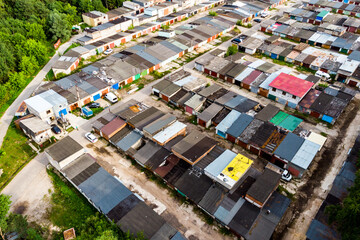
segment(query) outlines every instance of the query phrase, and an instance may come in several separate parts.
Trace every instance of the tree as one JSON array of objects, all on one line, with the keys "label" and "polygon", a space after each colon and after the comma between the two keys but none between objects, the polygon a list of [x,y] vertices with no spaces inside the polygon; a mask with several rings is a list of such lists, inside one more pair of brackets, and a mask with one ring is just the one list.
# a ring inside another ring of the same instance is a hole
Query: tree
[{"label": "tree", "polygon": [[23,72],[14,72],[9,75],[8,85],[12,88],[10,89],[17,90],[22,89],[26,84],[26,80],[25,76]]},{"label": "tree", "polygon": [[78,7],[80,12],[83,13],[89,12],[93,10],[94,10],[91,0],[80,0],[79,3],[79,7]]},{"label": "tree", "polygon": [[100,236],[95,239],[97,240],[118,240],[118,237],[114,235],[114,232],[110,230],[107,230],[103,232]]},{"label": "tree", "polygon": [[26,75],[30,76],[31,74],[35,73],[35,72],[39,67],[37,61],[34,56],[29,56],[31,57],[25,56],[23,56],[19,65],[19,69]]},{"label": "tree", "polygon": [[37,61],[39,65],[44,65],[47,61],[48,50],[46,46],[41,42],[32,39],[28,39],[25,43],[22,50],[25,51],[26,55],[31,56],[33,56]]},{"label": "tree", "polygon": [[5,239],[5,231],[7,228],[7,218],[8,212],[10,208],[11,201],[9,196],[2,194],[0,194],[0,236],[3,238],[1,239]]},{"label": "tree", "polygon": [[102,0],[94,0],[92,1],[93,9],[104,13],[105,13],[109,10],[105,8],[101,1]]},{"label": "tree", "polygon": [[229,46],[226,53],[226,56],[229,56],[234,54],[238,52],[238,48],[237,45],[231,45],[233,46]]},{"label": "tree", "polygon": [[48,20],[48,24],[49,30],[48,30],[52,37],[50,38],[54,41],[56,41],[60,39],[64,41],[68,40],[71,36],[71,27],[69,23],[66,18],[67,18],[66,14],[59,13],[56,9],[49,14]]}]

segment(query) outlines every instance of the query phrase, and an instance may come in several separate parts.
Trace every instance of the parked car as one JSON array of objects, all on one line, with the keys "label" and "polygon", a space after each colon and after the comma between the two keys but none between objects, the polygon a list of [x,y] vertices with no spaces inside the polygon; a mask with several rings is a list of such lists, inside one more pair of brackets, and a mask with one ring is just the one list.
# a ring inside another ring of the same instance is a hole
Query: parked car
[{"label": "parked car", "polygon": [[262,20],[260,19],[255,19],[252,21],[259,23],[261,23]]},{"label": "parked car", "polygon": [[119,100],[118,99],[114,93],[110,92],[106,94],[105,97],[105,98],[111,102],[111,103],[115,103]]},{"label": "parked car", "polygon": [[56,134],[60,134],[61,133],[61,129],[55,124],[52,124],[51,127],[52,132],[54,132]]},{"label": "parked car", "polygon": [[284,180],[288,182],[290,182],[290,181],[292,178],[292,176],[288,170],[284,170],[281,177],[283,181]]},{"label": "parked car", "polygon": [[330,75],[327,73],[323,72],[319,70],[319,72],[318,70],[315,74],[315,76],[319,77],[323,80],[326,81],[330,81],[331,79]]},{"label": "parked car", "polygon": [[104,54],[107,55],[111,54],[113,51],[112,49],[108,49],[104,51]]},{"label": "parked car", "polygon": [[260,15],[262,18],[265,18],[269,15],[268,12],[265,12]]},{"label": "parked car", "polygon": [[87,106],[90,108],[99,108],[100,107],[100,103],[94,102],[90,104]]},{"label": "parked car", "polygon": [[95,135],[90,132],[89,132],[85,134],[85,138],[87,139],[92,143],[94,143],[98,141],[98,140],[95,136]]},{"label": "parked car", "polygon": [[238,38],[234,38],[231,42],[235,44],[238,44],[242,42],[242,39]]}]

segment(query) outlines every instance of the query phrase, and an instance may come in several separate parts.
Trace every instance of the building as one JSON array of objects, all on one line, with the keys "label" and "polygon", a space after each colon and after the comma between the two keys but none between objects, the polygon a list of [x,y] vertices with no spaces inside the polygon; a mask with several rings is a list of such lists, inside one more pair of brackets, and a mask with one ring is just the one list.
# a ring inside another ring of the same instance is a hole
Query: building
[{"label": "building", "polygon": [[126,122],[123,120],[117,117],[115,117],[115,118],[101,128],[100,132],[100,136],[104,137],[105,139],[109,141],[109,139],[126,126]]},{"label": "building", "polygon": [[268,98],[279,102],[290,107],[295,108],[301,100],[310,90],[314,84],[305,80],[298,78],[294,76],[282,73],[274,79],[269,85],[270,89]]},{"label": "building", "polygon": [[33,97],[26,99],[25,102],[29,112],[40,118],[41,120],[45,121],[50,122],[58,118],[63,118],[69,111],[68,103],[66,99],[54,91],[55,90],[50,89],[50,90],[44,92]]},{"label": "building", "polygon": [[79,143],[69,136],[67,136],[60,141],[51,146],[45,150],[45,152],[47,156],[50,163],[59,171],[70,164],[76,159],[86,152],[85,151],[85,150]]},{"label": "building", "polygon": [[275,191],[279,184],[281,177],[282,176],[278,173],[266,168],[262,174],[255,182],[250,188],[247,192],[246,195],[245,199],[254,205],[260,208],[264,207],[266,203],[274,191]]},{"label": "building", "polygon": [[205,127],[205,128],[209,128],[211,126],[213,118],[220,112],[223,107],[217,104],[217,103],[213,103],[202,112],[198,115],[197,121],[199,125]]},{"label": "building", "polygon": [[25,134],[38,144],[40,144],[51,138],[52,134],[51,130],[51,126],[43,121],[37,117],[30,117],[32,118],[27,118],[20,121],[19,125]]},{"label": "building", "polygon": [[184,103],[186,112],[191,114],[192,115],[197,115],[199,114],[201,109],[203,105],[206,100],[205,98],[197,94],[194,94],[189,100]]},{"label": "building", "polygon": [[221,122],[215,127],[216,131],[216,134],[223,138],[227,139],[227,132],[228,130],[235,121],[240,117],[241,113],[235,110],[232,110],[229,114],[225,116]]},{"label": "building", "polygon": [[102,24],[106,23],[110,20],[108,20],[108,15],[99,11],[90,11],[90,12],[82,14],[83,21],[90,26],[95,27]]}]

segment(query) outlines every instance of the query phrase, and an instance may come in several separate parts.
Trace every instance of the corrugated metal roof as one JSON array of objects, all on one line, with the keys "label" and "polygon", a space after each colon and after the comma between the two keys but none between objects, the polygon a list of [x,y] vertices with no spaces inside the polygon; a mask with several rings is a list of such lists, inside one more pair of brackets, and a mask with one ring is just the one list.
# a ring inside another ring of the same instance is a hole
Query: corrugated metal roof
[{"label": "corrugated metal roof", "polygon": [[162,147],[158,145],[152,141],[147,141],[145,145],[138,150],[134,155],[134,159],[139,162],[145,165],[146,162]]},{"label": "corrugated metal roof", "polygon": [[198,118],[205,122],[207,122],[211,120],[220,112],[223,107],[217,104],[217,103],[213,103],[201,113],[198,116]]},{"label": "corrugated metal roof", "polygon": [[290,132],[289,132],[284,139],[277,148],[274,153],[276,155],[288,161],[291,161],[299,149],[302,145],[305,140],[305,139],[302,138]]},{"label": "corrugated metal roof", "polygon": [[170,114],[167,114],[162,117],[156,120],[143,128],[143,131],[148,133],[151,135],[155,134],[155,133],[172,123],[176,120],[176,118],[175,116]]},{"label": "corrugated metal roof", "polygon": [[308,140],[305,140],[291,161],[291,163],[303,169],[307,169],[310,164],[319,150],[320,149],[320,145],[317,144]]},{"label": "corrugated metal roof", "polygon": [[224,203],[227,199],[227,201],[232,201],[231,199],[227,198],[225,198],[218,209],[216,211],[214,214],[215,217],[222,222],[227,225],[229,224],[236,214],[246,201],[242,198],[241,198],[235,203],[234,203],[232,207],[228,208]]},{"label": "corrugated metal roof", "polygon": [[228,132],[227,131],[236,120],[241,114],[241,113],[235,110],[232,110],[216,127],[215,129],[224,133]]},{"label": "corrugated metal roof", "polygon": [[198,94],[202,96],[207,97],[211,95],[217,91],[222,88],[221,86],[217,84],[212,84],[214,85],[210,85],[210,86],[205,88],[201,90]]},{"label": "corrugated metal roof", "polygon": [[257,114],[255,116],[256,119],[259,119],[263,121],[268,121],[274,117],[279,111],[280,109],[277,107],[271,104],[269,104],[264,108]]},{"label": "corrugated metal roof", "polygon": [[65,159],[69,157],[83,149],[83,148],[79,143],[69,136],[65,136],[61,141],[59,141],[45,150],[52,158],[55,161],[60,162]]},{"label": "corrugated metal roof", "polygon": [[224,105],[229,108],[232,109],[234,108],[246,100],[246,97],[239,95],[237,95],[237,96],[231,99],[227,102]]},{"label": "corrugated metal roof", "polygon": [[162,144],[166,142],[170,139],[171,139],[175,136],[181,131],[188,126],[185,125],[187,124],[184,124],[178,121],[175,122],[160,132],[153,136],[153,139]]},{"label": "corrugated metal roof", "polygon": [[206,100],[205,98],[197,94],[196,94],[189,99],[189,100],[184,103],[184,105],[185,105],[193,109],[196,109],[203,104]]},{"label": "corrugated metal roof", "polygon": [[237,120],[233,122],[233,124],[229,128],[226,133],[236,138],[240,136],[242,133],[244,131],[254,118],[251,116],[244,113],[242,114],[241,114]]},{"label": "corrugated metal roof", "polygon": [[121,149],[121,150],[125,152],[130,148],[143,137],[138,133],[134,131],[131,132],[118,142],[116,144],[117,147]]}]

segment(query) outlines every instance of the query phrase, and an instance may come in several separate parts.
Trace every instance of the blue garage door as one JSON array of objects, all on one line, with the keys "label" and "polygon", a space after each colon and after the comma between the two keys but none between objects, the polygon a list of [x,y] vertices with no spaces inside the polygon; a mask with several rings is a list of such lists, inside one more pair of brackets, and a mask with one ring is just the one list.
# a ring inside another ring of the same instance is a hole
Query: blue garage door
[{"label": "blue garage door", "polygon": [[218,130],[217,133],[218,135],[224,138],[226,138],[226,133],[222,133],[224,132]]},{"label": "blue garage door", "polygon": [[100,93],[98,94],[93,96],[93,101],[95,101],[99,99],[100,99]]},{"label": "blue garage door", "polygon": [[61,118],[62,115],[66,115],[67,113],[67,109],[61,109],[63,110],[59,111],[59,115]]},{"label": "blue garage door", "polygon": [[271,53],[271,58],[273,59],[277,59],[277,54],[273,53]]},{"label": "blue garage door", "polygon": [[117,84],[112,85],[112,88],[116,90],[119,89],[119,83],[115,83]]}]

